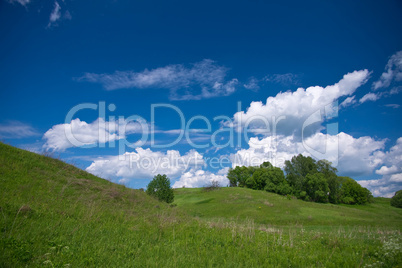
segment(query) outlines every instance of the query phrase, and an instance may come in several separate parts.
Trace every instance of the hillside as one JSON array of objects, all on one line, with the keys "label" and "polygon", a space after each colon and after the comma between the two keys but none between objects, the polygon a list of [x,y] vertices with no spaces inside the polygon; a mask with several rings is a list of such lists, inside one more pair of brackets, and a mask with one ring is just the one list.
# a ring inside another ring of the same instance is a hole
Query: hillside
[{"label": "hillside", "polygon": [[390,199],[386,198],[375,198],[373,203],[362,205],[343,205],[323,204],[311,202],[307,202],[296,199],[288,199],[287,197],[263,191],[237,187],[224,187],[217,190],[204,192],[202,188],[183,189],[175,189],[175,201],[179,206],[187,211],[190,215],[205,219],[235,219],[246,220],[253,219],[255,223],[282,226],[300,225],[307,226],[360,226],[383,227],[395,228],[400,229],[402,226],[402,209],[395,208],[390,206]]},{"label": "hillside", "polygon": [[[168,225],[170,217],[174,217],[174,213],[166,205],[151,198],[141,191],[126,188],[97,177],[59,160],[25,151],[0,143],[0,209],[1,213],[0,222],[1,231],[0,236],[0,267],[13,267],[17,265],[28,264],[41,265],[45,262],[57,265],[66,264],[104,266],[133,263],[135,255],[141,258],[141,254],[145,254],[143,259],[149,258],[148,253],[141,253],[145,235],[153,236],[153,232],[159,228],[161,224]],[[158,244],[152,242],[147,247],[147,251]],[[139,252],[135,250],[141,248]]]},{"label": "hillside", "polygon": [[309,203],[298,200],[288,200],[281,196],[247,189],[233,188],[223,188],[216,191],[204,192],[200,189],[175,189],[177,206],[170,206],[148,197],[144,192],[111,183],[58,160],[29,152],[0,143],[0,267],[163,267],[197,267],[201,266],[250,267],[290,266],[297,267],[313,266],[320,267],[357,267],[375,263],[388,267],[402,264],[400,250],[401,246],[400,233],[402,218],[401,212],[387,204],[388,199],[377,199],[375,204],[364,206],[338,206]]}]

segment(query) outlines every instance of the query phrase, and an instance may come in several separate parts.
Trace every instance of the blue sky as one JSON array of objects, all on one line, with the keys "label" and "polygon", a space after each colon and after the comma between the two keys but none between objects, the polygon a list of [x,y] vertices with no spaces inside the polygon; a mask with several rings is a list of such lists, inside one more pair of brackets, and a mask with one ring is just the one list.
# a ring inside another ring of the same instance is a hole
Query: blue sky
[{"label": "blue sky", "polygon": [[[400,122],[402,98],[402,4],[398,1],[283,1],[274,3],[267,1],[106,1],[78,1],[0,0],[0,139],[10,144],[37,152],[49,151],[65,160],[102,177],[135,188],[145,187],[156,173],[167,173],[175,187],[189,187],[202,186],[215,179],[225,186],[227,182],[225,175],[229,167],[269,161],[282,168],[284,161],[299,153],[332,161],[341,175],[351,176],[378,196],[390,196],[402,187],[402,131]],[[81,104],[81,108],[66,121],[69,111]],[[144,134],[146,138],[143,143],[135,143]],[[165,105],[157,108],[151,109],[155,104]]]}]

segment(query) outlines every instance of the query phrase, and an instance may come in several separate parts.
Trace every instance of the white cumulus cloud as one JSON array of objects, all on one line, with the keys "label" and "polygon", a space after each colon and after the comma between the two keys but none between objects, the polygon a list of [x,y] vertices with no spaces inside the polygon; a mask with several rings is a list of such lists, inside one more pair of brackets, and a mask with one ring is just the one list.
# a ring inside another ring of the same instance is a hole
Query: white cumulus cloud
[{"label": "white cumulus cloud", "polygon": [[402,189],[402,169],[401,171],[402,163],[402,136],[396,142],[396,144],[390,148],[390,150],[381,154],[382,165],[380,169],[376,170],[376,174],[382,175],[381,179],[365,180],[358,181],[361,185],[369,189],[375,196],[379,196],[392,197],[396,191]]},{"label": "white cumulus cloud", "polygon": [[208,186],[214,181],[218,182],[220,186],[226,187],[225,186],[229,185],[229,180],[227,179],[227,175],[228,169],[222,169],[216,174],[203,170],[196,170],[192,169],[181,176],[179,180],[174,183],[173,188],[179,188],[186,187],[190,188]]},{"label": "white cumulus cloud", "polygon": [[382,161],[383,154],[381,150],[384,146],[385,141],[381,140],[377,141],[370,137],[365,137],[355,138],[343,132],[336,135],[317,133],[304,140],[304,143],[293,136],[266,137],[261,139],[254,137],[249,139],[249,149],[242,149],[231,155],[232,166],[257,166],[268,160],[274,165],[283,168],[285,160],[290,160],[294,155],[301,154],[318,159],[326,159],[332,162],[338,169],[339,173],[343,175],[354,176],[369,175]]},{"label": "white cumulus cloud", "polygon": [[398,173],[400,174],[395,174],[391,175],[390,180],[390,182],[402,183],[402,173]]},{"label": "white cumulus cloud", "polygon": [[106,121],[102,118],[99,118],[92,123],[88,123],[77,118],[68,123],[55,125],[45,133],[43,137],[46,141],[43,147],[48,150],[59,151],[63,151],[72,147],[80,147],[97,144],[98,143],[105,143],[125,138],[127,134],[138,133],[144,131],[148,131],[148,125],[143,122],[135,122],[133,121],[129,122],[124,120]]},{"label": "white cumulus cloud", "polygon": [[394,165],[390,166],[392,167],[383,166],[379,169],[375,171],[376,174],[381,175],[388,175],[396,173],[401,169]]},{"label": "white cumulus cloud", "polygon": [[110,180],[122,180],[126,183],[132,179],[150,179],[158,174],[166,174],[169,178],[174,179],[179,177],[187,171],[192,169],[196,170],[201,168],[204,164],[203,156],[194,150],[191,150],[182,156],[178,150],[169,150],[165,153],[158,151],[153,151],[150,149],[144,149],[140,147],[133,152],[127,152],[123,155],[111,156],[104,157],[94,160],[93,163],[85,170],[91,173]]},{"label": "white cumulus cloud", "polygon": [[[297,133],[301,135],[302,124],[309,116],[329,105],[335,107],[334,103],[339,97],[346,96],[353,94],[355,90],[366,82],[370,74],[368,70],[360,70],[344,75],[342,79],[337,83],[326,87],[314,86],[306,89],[300,88],[293,92],[279,92],[276,96],[267,98],[266,103],[258,102],[252,102],[246,112],[242,111],[235,114],[233,124],[228,124],[236,127],[241,126],[241,127],[248,126],[248,128],[257,128],[266,127],[267,123],[262,123],[264,119],[273,126],[275,121],[280,119],[276,129],[277,133],[288,136]],[[316,125],[314,130],[311,131],[311,135],[321,128],[321,125]],[[337,108],[333,107],[334,111]]]}]

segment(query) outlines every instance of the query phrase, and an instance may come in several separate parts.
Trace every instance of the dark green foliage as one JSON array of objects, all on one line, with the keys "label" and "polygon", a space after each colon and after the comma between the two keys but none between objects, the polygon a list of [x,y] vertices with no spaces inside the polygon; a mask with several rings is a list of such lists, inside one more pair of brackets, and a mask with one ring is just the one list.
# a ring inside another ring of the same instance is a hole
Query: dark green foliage
[{"label": "dark green foliage", "polygon": [[392,206],[399,208],[402,208],[402,190],[398,190],[400,191],[397,191],[390,201]]},{"label": "dark green foliage", "polygon": [[305,178],[305,191],[310,200],[317,202],[325,203],[328,202],[328,198],[329,190],[328,183],[325,177],[322,173],[316,173],[314,174],[307,174]]},{"label": "dark green foliage", "polygon": [[252,176],[247,179],[246,184],[247,187],[256,190],[263,190],[269,180],[268,175],[263,169],[258,169],[258,170],[254,172]]},{"label": "dark green foliage", "polygon": [[354,180],[348,177],[337,177],[340,179],[341,183],[341,202],[347,204],[364,204],[372,201],[372,196],[371,192],[367,189],[363,187]]},{"label": "dark green foliage", "polygon": [[310,157],[306,157],[300,154],[297,156],[292,157],[291,161],[285,161],[285,166],[284,170],[287,175],[286,178],[288,182],[293,188],[298,190],[303,188],[304,177],[305,178],[307,174],[312,174],[317,172],[317,166],[314,159]]},{"label": "dark green foliage", "polygon": [[286,177],[281,169],[272,165],[271,163],[265,162],[258,167],[238,167],[229,170],[228,178],[232,187],[238,186],[250,188],[256,190],[263,190],[284,195],[294,195],[298,198],[308,201],[338,204],[338,203],[353,204],[363,204],[371,202],[373,197],[370,191],[363,187],[354,180],[346,177],[338,177],[336,173],[337,169],[331,166],[331,162],[324,160],[315,161],[313,158],[304,156],[300,154],[295,156],[289,161],[285,161],[285,167]]},{"label": "dark green foliage", "polygon": [[251,177],[254,171],[253,167],[237,166],[236,168],[232,169],[230,169],[227,176],[230,182],[230,186],[233,187],[239,186],[240,187],[245,187],[246,183],[246,180],[250,177]]},{"label": "dark green foliage", "polygon": [[293,193],[293,189],[286,181],[282,183],[277,186],[277,192],[278,194],[287,195],[291,195]]},{"label": "dark green foliage", "polygon": [[147,186],[147,188],[146,192],[148,195],[156,197],[158,200],[163,201],[167,203],[172,203],[174,200],[174,194],[173,190],[170,186],[170,182],[169,178],[165,175],[163,175],[157,174],[153,179]]},{"label": "dark green foliage", "polygon": [[337,169],[331,166],[331,162],[330,162],[326,160],[319,160],[317,163],[317,171],[322,174],[323,174],[326,179],[328,183],[329,191],[328,202],[336,204],[341,202],[340,197],[341,192],[340,194],[341,185],[340,180],[336,174],[337,170]]},{"label": "dark green foliage", "polygon": [[[290,188],[287,184],[283,171],[279,168],[272,166],[272,164],[268,162],[264,162],[260,167],[253,167],[253,172],[251,177],[246,180],[246,187],[257,190],[264,190],[271,192],[283,194],[287,194],[291,192]],[[248,169],[250,170],[250,166]]]}]

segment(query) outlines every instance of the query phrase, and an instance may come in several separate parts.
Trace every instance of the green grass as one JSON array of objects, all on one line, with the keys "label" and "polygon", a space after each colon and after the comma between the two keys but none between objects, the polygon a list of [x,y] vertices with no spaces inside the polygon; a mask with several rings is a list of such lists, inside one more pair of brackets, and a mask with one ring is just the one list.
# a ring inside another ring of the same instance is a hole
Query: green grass
[{"label": "green grass", "polygon": [[209,219],[220,218],[242,220],[253,219],[256,224],[268,224],[278,226],[291,226],[295,225],[312,226],[338,226],[340,225],[382,227],[400,229],[402,226],[402,210],[390,206],[389,199],[385,198],[374,198],[375,202],[367,205],[343,205],[323,204],[292,199],[272,193],[244,188],[223,187],[217,190],[205,192],[202,188],[185,189],[175,189],[175,202],[180,207],[186,210],[190,215],[205,219]]},{"label": "green grass", "polygon": [[372,264],[387,267],[402,266],[400,233],[402,220],[402,210],[391,207],[387,198],[377,198],[374,204],[363,206],[340,206],[303,202],[264,192],[238,188],[224,188],[215,191],[205,192],[200,189],[175,189],[175,206],[170,206],[147,196],[144,192],[127,188],[99,178],[58,160],[25,151],[0,143],[0,267],[201,267],[361,267]]}]

